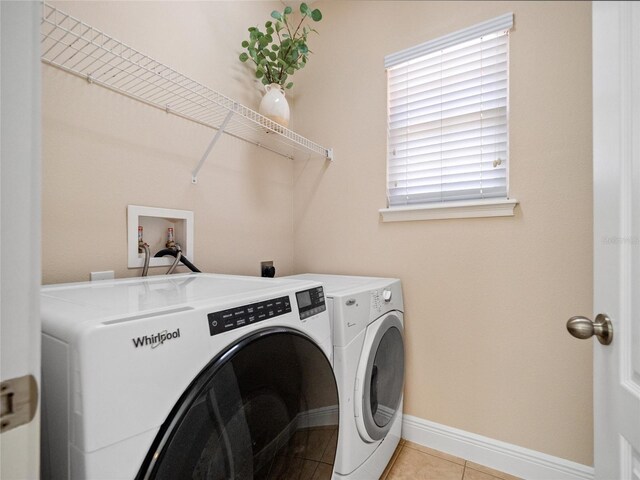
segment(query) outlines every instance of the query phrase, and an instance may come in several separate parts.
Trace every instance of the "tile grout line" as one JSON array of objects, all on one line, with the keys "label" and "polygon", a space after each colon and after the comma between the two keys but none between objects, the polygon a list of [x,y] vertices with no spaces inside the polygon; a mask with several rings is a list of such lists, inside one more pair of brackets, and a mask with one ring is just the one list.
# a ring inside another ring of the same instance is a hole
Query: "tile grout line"
[{"label": "tile grout line", "polygon": [[[437,455],[438,450],[430,449],[437,453],[425,452],[425,451],[407,444],[407,441],[404,446],[424,454],[432,456],[439,459],[449,461],[449,462],[463,466],[463,475],[466,474],[466,469],[481,473],[485,475],[488,475],[493,478],[490,480],[506,480],[510,479],[517,480],[524,480],[524,479],[516,477],[504,472],[479,464],[475,464],[469,460],[461,457],[456,457],[464,462],[463,463],[459,463],[444,456]],[[469,465],[470,462],[473,465]]]},{"label": "tile grout line", "polygon": [[[322,453],[320,457],[319,463],[324,463],[326,462],[322,462],[322,458],[324,458],[324,456],[328,447],[329,446],[334,435],[338,435],[337,434],[335,430],[329,437],[323,449]],[[334,464],[335,462],[335,456],[334,458]]]},{"label": "tile grout line", "polygon": [[[311,474],[311,477],[312,479],[318,469],[320,465],[320,462],[316,462],[316,465]],[[303,468],[301,468],[301,474],[302,476],[302,472]],[[304,466],[304,463],[303,464]]]},{"label": "tile grout line", "polygon": [[470,461],[461,457],[456,457],[463,461],[463,463],[459,463],[439,455],[421,450],[405,443],[404,443],[393,460],[390,464],[385,480],[389,477],[394,469],[397,460],[405,447],[428,457],[432,457],[453,464],[464,467],[463,468],[462,476],[460,480],[464,480],[465,478],[467,468],[470,470],[489,476],[493,480],[507,480],[507,478],[512,478],[516,479],[518,477],[511,477],[506,473],[491,469],[488,467],[479,466],[491,471],[492,472],[486,471],[469,466]]},{"label": "tile grout line", "polygon": [[404,448],[404,444],[400,445],[399,444],[399,448],[397,451],[397,455],[394,454],[386,476],[385,479],[389,477],[391,474],[394,468],[396,462],[402,452]]},{"label": "tile grout line", "polygon": [[449,458],[432,453],[421,450],[405,444],[405,447],[426,456],[436,458],[436,459],[450,463],[454,465],[463,466],[463,469],[466,464],[466,459],[459,458],[464,462],[460,463]]},{"label": "tile grout line", "polygon": [[399,451],[398,449],[398,454],[394,456],[393,460],[392,458],[392,464],[389,473],[390,473],[401,454],[405,447],[405,446],[403,443],[400,447]]}]

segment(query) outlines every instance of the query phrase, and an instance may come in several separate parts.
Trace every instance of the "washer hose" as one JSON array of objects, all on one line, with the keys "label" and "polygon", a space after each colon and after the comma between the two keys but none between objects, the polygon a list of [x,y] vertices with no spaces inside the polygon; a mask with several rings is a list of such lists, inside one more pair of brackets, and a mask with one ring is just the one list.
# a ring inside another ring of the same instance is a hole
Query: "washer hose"
[{"label": "washer hose", "polygon": [[149,246],[145,243],[144,243],[140,246],[143,248],[144,252],[144,262],[142,274],[141,277],[146,277],[148,274],[148,272],[150,260],[151,255]]},{"label": "washer hose", "polygon": [[177,260],[192,271],[198,273],[202,273],[199,269],[188,260],[186,256],[182,255],[181,252],[176,249],[172,248],[168,248],[161,250],[154,255],[154,257],[160,257],[164,256],[169,255],[176,257],[180,254],[179,260]]},{"label": "washer hose", "polygon": [[170,267],[166,274],[168,275],[173,273],[175,269],[179,263],[182,256],[182,255],[181,251],[178,251],[176,255],[175,259],[173,263]]}]

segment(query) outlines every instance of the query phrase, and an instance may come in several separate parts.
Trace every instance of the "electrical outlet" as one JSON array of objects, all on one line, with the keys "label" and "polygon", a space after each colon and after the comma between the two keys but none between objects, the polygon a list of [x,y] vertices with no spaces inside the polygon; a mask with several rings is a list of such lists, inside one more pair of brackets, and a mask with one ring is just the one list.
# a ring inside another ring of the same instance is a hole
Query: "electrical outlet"
[{"label": "electrical outlet", "polygon": [[271,278],[275,276],[275,268],[273,264],[273,261],[262,261],[260,265],[260,270],[262,278],[263,277],[269,277]]},{"label": "electrical outlet", "polygon": [[90,273],[90,277],[91,281],[105,280],[109,280],[114,279],[114,271],[101,271],[99,272],[92,272]]}]

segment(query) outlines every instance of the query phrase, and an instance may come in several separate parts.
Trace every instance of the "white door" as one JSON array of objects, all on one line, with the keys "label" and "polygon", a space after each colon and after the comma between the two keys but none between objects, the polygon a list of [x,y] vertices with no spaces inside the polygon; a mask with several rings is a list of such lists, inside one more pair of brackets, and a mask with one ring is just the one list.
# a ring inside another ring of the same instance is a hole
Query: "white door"
[{"label": "white door", "polygon": [[607,346],[594,342],[595,473],[597,479],[640,479],[640,2],[593,2],[593,27],[594,207],[594,312],[608,314],[613,324],[613,341]]},{"label": "white door", "polygon": [[39,440],[38,389],[40,373],[40,322],[39,318],[40,256],[40,98],[39,26],[40,8],[39,2],[3,1],[0,4],[1,137],[0,188],[1,214],[0,235],[0,330],[0,376],[2,397],[0,419],[0,477],[4,480],[39,478]]}]

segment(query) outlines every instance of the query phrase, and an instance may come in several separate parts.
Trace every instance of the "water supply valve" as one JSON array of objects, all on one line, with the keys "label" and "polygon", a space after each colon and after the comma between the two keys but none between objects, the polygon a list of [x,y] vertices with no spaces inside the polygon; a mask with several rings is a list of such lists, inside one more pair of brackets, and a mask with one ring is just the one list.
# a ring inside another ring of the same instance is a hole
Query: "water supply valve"
[{"label": "water supply valve", "polygon": [[166,247],[169,248],[174,248],[176,245],[174,238],[174,231],[173,227],[169,227],[168,226]]}]

